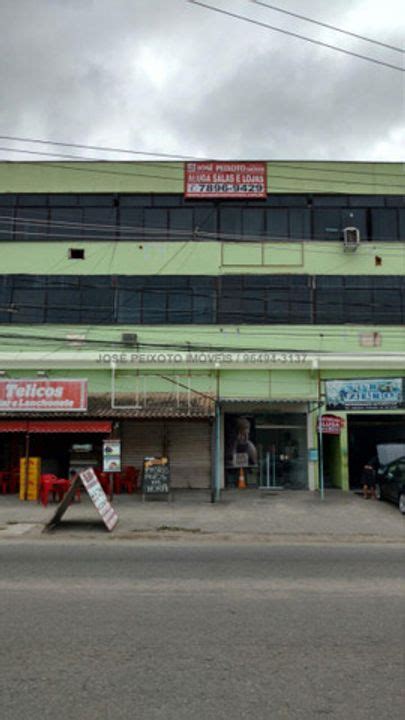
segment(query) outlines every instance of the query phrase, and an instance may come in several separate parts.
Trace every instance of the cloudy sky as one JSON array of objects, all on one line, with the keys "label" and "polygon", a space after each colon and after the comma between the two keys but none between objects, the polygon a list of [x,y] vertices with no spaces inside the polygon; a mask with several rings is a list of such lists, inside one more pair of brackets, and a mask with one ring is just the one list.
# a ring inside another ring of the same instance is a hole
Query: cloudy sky
[{"label": "cloudy sky", "polygon": [[[315,45],[179,0],[0,0],[1,72],[0,134],[186,155],[219,158],[405,160],[405,73]],[[403,0],[273,0],[275,5],[405,50],[405,13]],[[207,4],[359,53],[405,69],[405,55],[259,6],[250,0],[204,0]],[[0,146],[40,151],[41,146],[1,139]],[[78,150],[79,156],[130,159],[130,156]],[[41,159],[2,149],[0,159]],[[57,152],[57,147],[41,147],[49,152]]]}]

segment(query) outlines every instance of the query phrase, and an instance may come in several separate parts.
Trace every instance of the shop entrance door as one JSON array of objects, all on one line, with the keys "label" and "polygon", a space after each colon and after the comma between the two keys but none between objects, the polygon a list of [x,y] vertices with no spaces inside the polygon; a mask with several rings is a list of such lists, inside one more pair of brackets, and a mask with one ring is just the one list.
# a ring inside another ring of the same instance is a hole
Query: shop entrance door
[{"label": "shop entrance door", "polygon": [[347,418],[348,422],[349,468],[350,489],[355,490],[361,487],[361,477],[364,464],[371,463],[378,468],[378,455],[377,448],[381,446],[396,446],[402,455],[401,444],[405,444],[405,414],[393,413],[370,414],[366,413],[350,413]]},{"label": "shop entrance door", "polygon": [[307,488],[307,450],[305,416],[300,416],[293,422],[288,422],[288,418],[272,419],[256,422],[256,439],[258,454],[259,476],[259,485],[263,488],[274,489],[278,488],[291,489],[302,489]]}]

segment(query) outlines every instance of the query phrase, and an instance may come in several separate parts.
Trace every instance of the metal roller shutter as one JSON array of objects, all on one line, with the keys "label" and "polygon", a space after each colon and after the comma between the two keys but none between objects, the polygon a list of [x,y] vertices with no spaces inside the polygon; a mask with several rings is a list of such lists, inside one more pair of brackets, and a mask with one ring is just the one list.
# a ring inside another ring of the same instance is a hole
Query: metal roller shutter
[{"label": "metal roller shutter", "polygon": [[160,456],[163,452],[163,447],[164,425],[162,421],[156,422],[148,422],[136,421],[124,421],[122,424],[122,455],[123,467],[130,465],[142,470],[144,456]]},{"label": "metal roller shutter", "polygon": [[169,458],[171,470],[171,488],[209,488],[211,483],[211,424],[206,421],[175,421],[171,420],[147,422],[139,420],[122,422],[122,444],[123,466],[132,465],[141,470],[144,456],[158,456],[164,454],[164,444],[166,439],[166,450]]},{"label": "metal roller shutter", "polygon": [[169,435],[169,456],[171,468],[172,488],[209,488],[211,481],[211,424],[206,421],[194,421],[186,420],[182,422],[175,421],[168,423]]}]

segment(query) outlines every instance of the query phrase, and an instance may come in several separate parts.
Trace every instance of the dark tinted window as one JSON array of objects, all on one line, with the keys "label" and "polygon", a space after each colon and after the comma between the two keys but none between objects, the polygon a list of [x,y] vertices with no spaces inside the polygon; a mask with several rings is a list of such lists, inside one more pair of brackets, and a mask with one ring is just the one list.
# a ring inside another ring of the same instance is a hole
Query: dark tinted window
[{"label": "dark tinted window", "polygon": [[313,212],[313,226],[314,234],[313,236],[315,240],[333,240],[335,241],[340,239],[342,227],[341,213],[340,209],[328,208],[330,209],[315,209]]},{"label": "dark tinted window", "polygon": [[16,196],[17,198],[17,202],[18,206],[25,207],[29,207],[33,206],[40,207],[47,206],[48,202],[48,196],[43,194],[20,194]]},{"label": "dark tinted window", "polygon": [[119,203],[120,207],[124,208],[129,207],[150,207],[152,204],[152,195],[147,195],[138,194],[134,195],[119,195]]},{"label": "dark tinted window", "polygon": [[81,310],[82,322],[86,323],[101,324],[110,324],[114,322],[114,303],[115,291],[112,286],[112,279],[108,276],[94,276],[90,277],[80,277],[81,293]]},{"label": "dark tinted window", "polygon": [[343,208],[348,206],[349,202],[347,196],[343,195],[321,195],[319,196],[315,195],[312,199],[312,203],[314,207],[339,207]]},{"label": "dark tinted window", "polygon": [[308,209],[289,210],[289,235],[291,239],[304,240],[310,239],[311,235],[311,215]]},{"label": "dark tinted window", "polygon": [[41,240],[41,238],[46,237],[48,232],[47,222],[48,218],[48,209],[31,207],[32,208],[18,208],[16,213],[15,230],[16,230],[15,237],[19,240],[30,240],[34,239]]},{"label": "dark tinted window", "polygon": [[171,231],[177,231],[187,232],[191,234],[193,230],[193,210],[186,208],[177,208],[169,211],[169,226]]},{"label": "dark tinted window", "polygon": [[46,321],[49,323],[81,323],[81,292],[78,279],[66,277],[48,279]]},{"label": "dark tinted window", "polygon": [[217,230],[217,212],[215,208],[207,206],[202,207],[197,207],[194,211],[194,222],[195,228],[202,232],[211,233],[215,233]]},{"label": "dark tinted window", "polygon": [[82,232],[83,237],[86,237],[92,239],[114,239],[116,235],[116,209],[109,209],[100,207],[98,208],[84,208],[83,213],[83,218],[84,226]]},{"label": "dark tinted window", "polygon": [[362,240],[368,240],[367,215],[366,210],[362,209],[349,208],[341,211],[341,223],[342,229],[349,227],[354,227],[360,230],[360,236]]},{"label": "dark tinted window", "polygon": [[405,209],[401,209],[400,211],[399,209],[399,238],[403,243],[405,240]]},{"label": "dark tinted window", "polygon": [[192,276],[52,276],[9,275],[0,277],[0,319],[6,323],[36,323],[131,324],[183,324],[187,323],[280,324],[335,324],[358,323],[364,325],[405,324],[405,278],[401,276],[384,277],[368,276],[324,276],[310,277],[305,275],[229,276],[218,277]]},{"label": "dark tinted window", "polygon": [[97,206],[102,207],[112,207],[115,203],[115,196],[111,194],[82,194],[78,196],[79,200],[79,205],[86,207],[93,207]]},{"label": "dark tinted window", "polygon": [[394,289],[374,289],[373,294],[373,315],[375,323],[388,324],[401,324],[404,316],[405,305],[403,303],[405,300],[405,294],[400,292],[402,290],[393,288]]},{"label": "dark tinted window", "polygon": [[167,295],[163,292],[157,292],[152,290],[145,290],[142,297],[143,311],[142,320],[144,324],[164,324],[166,321],[166,313]]},{"label": "dark tinted window", "polygon": [[242,217],[243,227],[243,234],[248,236],[250,235],[254,237],[263,235],[265,231],[265,211],[261,208],[244,208]]},{"label": "dark tinted window", "polygon": [[384,207],[385,203],[385,199],[383,196],[373,195],[353,195],[349,197],[349,204],[353,207]]},{"label": "dark tinted window", "polygon": [[179,206],[183,204],[183,196],[175,194],[162,195],[160,194],[153,194],[152,197],[153,207],[174,207]]},{"label": "dark tinted window", "polygon": [[14,221],[14,207],[8,207],[0,208],[0,240],[8,240],[13,239]]},{"label": "dark tinted window", "polygon": [[129,239],[141,237],[143,234],[143,208],[124,208],[120,210],[120,237]]},{"label": "dark tinted window", "polygon": [[68,207],[64,208],[58,207],[50,208],[50,216],[49,237],[56,238],[58,237],[81,238],[82,234],[83,212],[81,208],[77,207]]},{"label": "dark tinted window", "polygon": [[266,206],[283,207],[303,207],[307,206],[308,200],[308,196],[305,194],[296,194],[290,195],[276,194],[272,194],[271,191],[266,200],[260,202]]},{"label": "dark tinted window", "polygon": [[241,235],[242,231],[242,212],[241,208],[237,207],[228,207],[226,208],[221,208],[219,212],[219,229],[221,233],[230,234],[235,235],[233,234]]},{"label": "dark tinted window", "polygon": [[13,307],[16,311],[12,318],[12,322],[19,323],[41,323],[45,321],[46,291],[46,279],[42,277],[20,277],[16,276],[13,285],[12,301]]},{"label": "dark tinted window", "polygon": [[371,209],[371,216],[372,238],[377,241],[379,240],[394,241],[398,239],[397,210],[384,208],[386,209]]},{"label": "dark tinted window", "polygon": [[218,279],[210,277],[194,277],[190,278],[190,284],[193,295],[193,322],[198,323],[210,323],[215,322],[217,287]]},{"label": "dark tinted window", "polygon": [[401,195],[399,196],[387,196],[386,199],[386,203],[387,207],[396,207],[401,208],[405,207],[405,195]]},{"label": "dark tinted window", "polygon": [[186,291],[180,292],[170,292],[168,295],[168,322],[183,324],[192,322],[193,299],[191,290],[187,289]]},{"label": "dark tinted window", "polygon": [[57,207],[68,207],[78,205],[79,200],[79,196],[74,194],[50,194],[49,197],[49,205]]},{"label": "dark tinted window", "polygon": [[[168,211],[163,209],[151,208],[152,209],[146,208],[144,211],[144,220],[145,234],[147,237],[147,230],[159,230],[166,231],[168,227]],[[152,239],[157,233],[151,233]]]},{"label": "dark tinted window", "polygon": [[120,324],[139,324],[141,321],[141,306],[142,295],[140,291],[135,289],[120,289],[117,296],[117,322]]},{"label": "dark tinted window", "polygon": [[13,207],[16,203],[16,195],[7,193],[5,194],[0,193],[0,207]]},{"label": "dark tinted window", "polygon": [[7,323],[11,321],[10,318],[13,309],[11,304],[12,302],[12,280],[10,276],[0,276],[0,323]]},{"label": "dark tinted window", "polygon": [[344,297],[342,288],[329,288],[325,287],[318,287],[315,298],[314,322],[321,324],[339,324],[345,322],[344,317]]},{"label": "dark tinted window", "polygon": [[[142,229],[135,234],[120,230],[119,237],[123,239],[150,238],[165,240],[184,234],[199,234],[220,232],[242,240],[246,237],[264,237],[283,240],[341,240],[343,228],[353,226],[359,228],[363,240],[389,241],[398,239],[399,226],[403,238],[403,211],[405,207],[405,196],[380,196],[310,195],[302,194],[292,195],[270,194],[265,202],[240,200],[198,202],[185,200],[181,194],[129,194],[119,195],[95,193],[79,194],[8,194],[0,195],[0,215],[4,215],[0,227],[0,239],[34,240],[48,235],[49,239],[71,236],[69,228],[61,228],[59,234],[54,227],[49,234],[46,225],[42,225],[42,233],[34,220],[48,219],[48,203],[51,220],[67,223],[76,221],[98,227],[81,228],[80,235],[93,240],[117,237],[116,223],[132,225]],[[11,225],[9,217],[15,201],[17,202],[18,220]]]},{"label": "dark tinted window", "polygon": [[289,232],[288,211],[286,210],[274,208],[266,211],[266,235],[268,238],[279,239],[283,239],[288,238]]}]

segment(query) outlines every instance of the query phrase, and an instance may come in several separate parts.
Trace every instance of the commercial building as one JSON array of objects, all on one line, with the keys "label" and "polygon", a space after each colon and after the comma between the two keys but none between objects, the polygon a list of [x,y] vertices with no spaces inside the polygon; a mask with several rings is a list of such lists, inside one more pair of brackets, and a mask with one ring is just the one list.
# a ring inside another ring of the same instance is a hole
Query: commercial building
[{"label": "commercial building", "polygon": [[[43,470],[65,473],[79,463],[100,464],[101,439],[114,436],[122,439],[123,463],[140,467],[145,456],[168,455],[173,487],[224,487],[241,484],[240,466],[248,486],[317,489],[320,475],[326,483],[346,490],[357,486],[361,467],[383,442],[405,442],[405,177],[403,164],[299,162],[252,163],[94,162],[0,162],[0,469],[14,467],[27,451],[41,457]],[[320,474],[319,445],[323,458]]]}]

